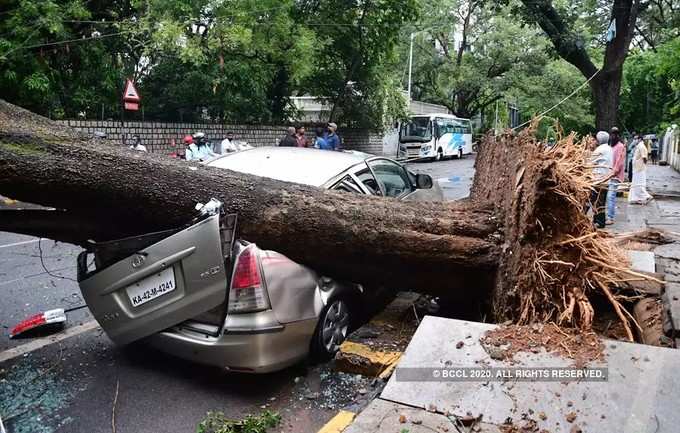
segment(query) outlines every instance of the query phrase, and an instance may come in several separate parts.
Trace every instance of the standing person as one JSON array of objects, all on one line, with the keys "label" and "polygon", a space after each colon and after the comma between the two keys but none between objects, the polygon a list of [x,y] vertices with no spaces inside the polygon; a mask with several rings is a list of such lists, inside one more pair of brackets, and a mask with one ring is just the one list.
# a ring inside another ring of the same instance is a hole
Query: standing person
[{"label": "standing person", "polygon": [[634,134],[634,138],[628,143],[627,150],[627,166],[628,182],[631,183],[632,181],[633,171],[632,167],[633,161],[633,154],[636,147],[639,142],[642,139],[640,134]]},{"label": "standing person", "polygon": [[646,174],[647,152],[647,148],[644,141],[639,141],[633,153],[633,175],[628,200],[630,204],[647,204],[653,197],[646,191]]},{"label": "standing person", "polygon": [[286,136],[283,137],[279,142],[279,146],[284,147],[296,147],[297,145],[297,140],[295,135],[297,130],[293,127],[288,127]]},{"label": "standing person", "polygon": [[221,143],[221,152],[222,154],[235,152],[238,150],[235,143],[234,142],[234,134],[232,131],[228,131],[226,135],[226,137]]},{"label": "standing person", "polygon": [[296,136],[297,147],[307,147],[308,145],[308,141],[306,136],[305,135],[305,127],[300,125],[296,127],[296,131],[295,138]]},{"label": "standing person", "polygon": [[337,128],[337,124],[332,122],[328,124],[328,132],[325,139],[332,151],[333,150],[342,150],[342,141],[340,137],[336,134]]},{"label": "standing person", "polygon": [[187,147],[185,154],[185,159],[188,161],[203,161],[215,156],[217,156],[212,150],[209,145],[209,143],[205,136],[205,134],[201,132],[198,132],[192,135],[193,142]]},{"label": "standing person", "polygon": [[325,150],[332,150],[328,144],[328,143],[324,137],[324,132],[322,128],[318,127],[315,131],[315,135],[316,135],[314,143],[314,147],[318,149]]},{"label": "standing person", "polygon": [[621,140],[619,130],[618,128],[613,127],[610,132],[610,144],[612,152],[612,170],[610,174],[612,176],[609,181],[607,196],[607,217],[606,224],[610,225],[614,223],[616,208],[616,201],[618,185],[625,180],[624,173],[624,167],[626,155],[625,147]]},{"label": "standing person", "polygon": [[136,151],[147,152],[147,148],[142,144],[141,139],[139,135],[135,135],[131,138],[133,138],[133,144],[129,146],[129,148]]},{"label": "standing person", "polygon": [[591,206],[593,210],[593,221],[597,228],[604,228],[606,223],[606,216],[607,180],[611,173],[612,159],[612,150],[609,144],[609,134],[604,131],[600,131],[595,135],[598,145],[593,152],[591,158],[591,162],[593,166],[593,177],[596,183],[594,189],[591,193]]},{"label": "standing person", "polygon": [[651,159],[652,164],[656,165],[658,163],[659,149],[659,142],[657,138],[655,137],[656,138],[652,138],[651,145],[651,149],[650,153]]}]

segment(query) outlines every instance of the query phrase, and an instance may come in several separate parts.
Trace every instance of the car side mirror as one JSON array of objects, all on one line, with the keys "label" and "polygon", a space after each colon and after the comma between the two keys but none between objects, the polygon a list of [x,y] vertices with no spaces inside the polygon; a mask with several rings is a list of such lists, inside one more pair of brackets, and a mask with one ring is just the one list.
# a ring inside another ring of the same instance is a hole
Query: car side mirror
[{"label": "car side mirror", "polygon": [[433,180],[431,176],[427,174],[417,174],[416,177],[416,187],[419,189],[431,189],[433,186]]}]

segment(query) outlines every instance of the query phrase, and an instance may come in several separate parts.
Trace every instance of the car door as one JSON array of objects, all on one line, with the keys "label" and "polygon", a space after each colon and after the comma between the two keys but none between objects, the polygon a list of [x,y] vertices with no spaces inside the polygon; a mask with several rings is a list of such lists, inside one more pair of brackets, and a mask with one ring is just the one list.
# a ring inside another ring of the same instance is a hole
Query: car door
[{"label": "car door", "polygon": [[[78,257],[78,279],[83,296],[91,312],[110,338],[118,344],[126,344],[166,329],[226,303],[236,222],[235,215],[222,216],[217,213],[159,240],[154,234],[93,245]],[[128,252],[132,248],[135,252],[113,263],[104,263],[108,254],[122,250]],[[92,271],[88,269],[87,260],[92,253],[100,267]],[[150,245],[148,239],[154,239]]]},{"label": "car door", "polygon": [[415,189],[409,176],[405,169],[399,164],[386,158],[376,158],[368,161],[367,163],[379,186],[383,196],[400,199],[412,193]]}]

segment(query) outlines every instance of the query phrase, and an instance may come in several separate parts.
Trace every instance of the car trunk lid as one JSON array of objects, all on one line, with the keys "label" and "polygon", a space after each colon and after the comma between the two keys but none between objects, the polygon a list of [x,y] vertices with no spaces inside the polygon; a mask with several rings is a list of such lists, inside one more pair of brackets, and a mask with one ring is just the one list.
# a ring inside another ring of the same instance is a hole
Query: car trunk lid
[{"label": "car trunk lid", "polygon": [[[92,313],[109,337],[118,344],[129,343],[201,315],[211,323],[218,324],[224,319],[230,277],[233,246],[236,230],[236,215],[223,215],[219,210],[201,218],[184,228],[102,243],[95,243],[78,257],[78,279],[83,296]],[[87,259],[93,253],[96,267],[93,271],[88,270]]]}]

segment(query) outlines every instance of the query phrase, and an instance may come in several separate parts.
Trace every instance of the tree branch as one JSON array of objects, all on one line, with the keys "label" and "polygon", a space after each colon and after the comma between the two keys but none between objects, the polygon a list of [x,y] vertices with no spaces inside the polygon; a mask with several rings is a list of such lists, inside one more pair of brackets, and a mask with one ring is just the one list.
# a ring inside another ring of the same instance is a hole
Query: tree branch
[{"label": "tree branch", "polygon": [[573,65],[586,77],[594,75],[597,69],[593,63],[580,36],[570,29],[554,7],[551,1],[545,0],[521,0],[530,18],[536,22],[546,34],[551,41],[558,54],[565,60]]}]

